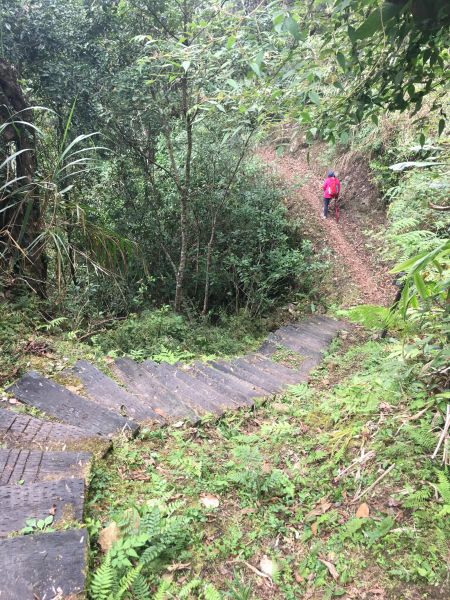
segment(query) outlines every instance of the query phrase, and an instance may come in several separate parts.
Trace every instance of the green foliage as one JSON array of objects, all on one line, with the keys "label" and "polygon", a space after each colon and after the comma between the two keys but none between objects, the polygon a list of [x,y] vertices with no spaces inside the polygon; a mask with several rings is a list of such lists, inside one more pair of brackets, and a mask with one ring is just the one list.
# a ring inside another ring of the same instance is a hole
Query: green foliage
[{"label": "green foliage", "polygon": [[106,352],[113,354],[128,354],[139,360],[149,358],[159,362],[163,361],[172,363],[200,356],[237,354],[258,344],[263,334],[263,323],[252,320],[248,314],[243,313],[235,317],[223,317],[215,324],[209,324],[207,320],[191,319],[175,314],[170,308],[166,307],[158,310],[146,311],[138,317],[130,318],[105,334],[96,336],[93,341],[95,346]]},{"label": "green foliage", "polygon": [[43,519],[26,519],[26,527],[23,528],[20,533],[23,535],[46,531],[47,532],[51,532],[55,530],[50,527],[55,519],[52,515],[49,515]]},{"label": "green foliage", "polygon": [[[131,516],[125,516],[125,523],[122,527],[123,535],[113,546],[93,575],[91,585],[91,595],[93,600],[119,600],[129,597],[130,591],[134,600],[148,600],[164,596],[168,588],[166,581],[158,582],[157,574],[167,562],[177,557],[189,538],[187,518],[173,515],[174,507],[161,501],[151,506],[147,505]],[[158,588],[154,597],[150,594],[150,583],[158,583]],[[130,518],[134,521],[134,531],[130,531]]]}]

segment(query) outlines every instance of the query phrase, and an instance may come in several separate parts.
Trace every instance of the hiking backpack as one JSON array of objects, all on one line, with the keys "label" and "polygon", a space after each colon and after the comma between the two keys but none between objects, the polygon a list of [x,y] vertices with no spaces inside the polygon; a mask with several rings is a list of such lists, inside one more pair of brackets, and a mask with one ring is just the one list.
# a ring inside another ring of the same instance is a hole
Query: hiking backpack
[{"label": "hiking backpack", "polygon": [[338,187],[337,178],[333,177],[328,184],[327,189],[328,194],[332,197],[336,197],[338,193]]}]

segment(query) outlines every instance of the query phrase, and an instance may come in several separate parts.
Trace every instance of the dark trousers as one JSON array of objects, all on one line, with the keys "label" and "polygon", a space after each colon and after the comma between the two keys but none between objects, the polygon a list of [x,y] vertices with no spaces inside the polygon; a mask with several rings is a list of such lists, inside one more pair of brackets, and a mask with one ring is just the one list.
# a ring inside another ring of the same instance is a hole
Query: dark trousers
[{"label": "dark trousers", "polygon": [[323,198],[323,213],[326,218],[328,215],[329,205],[331,201],[331,198]]}]

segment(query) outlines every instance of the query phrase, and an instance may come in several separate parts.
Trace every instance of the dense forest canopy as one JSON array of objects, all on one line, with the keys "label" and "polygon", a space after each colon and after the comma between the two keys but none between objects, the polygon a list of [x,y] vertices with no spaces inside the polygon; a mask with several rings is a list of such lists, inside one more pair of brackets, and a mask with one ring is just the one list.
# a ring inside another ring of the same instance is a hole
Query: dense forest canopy
[{"label": "dense forest canopy", "polygon": [[309,144],[316,138],[347,144],[354,126],[370,118],[374,123],[385,110],[420,110],[425,97],[432,95],[432,110],[439,114],[438,134],[445,128],[445,94],[449,9],[445,1],[242,2],[202,2],[190,0],[160,2],[73,0],[67,2],[2,0],[1,74],[2,114],[2,197],[1,232],[2,284],[6,290],[24,284],[41,296],[59,302],[64,295],[86,298],[101,310],[120,314],[142,295],[152,304],[172,302],[177,311],[188,308],[207,314],[211,307],[262,312],[294,289],[307,289],[314,269],[306,241],[303,246],[296,228],[287,222],[275,185],[249,157],[251,148],[260,135],[285,121],[299,124]]}]

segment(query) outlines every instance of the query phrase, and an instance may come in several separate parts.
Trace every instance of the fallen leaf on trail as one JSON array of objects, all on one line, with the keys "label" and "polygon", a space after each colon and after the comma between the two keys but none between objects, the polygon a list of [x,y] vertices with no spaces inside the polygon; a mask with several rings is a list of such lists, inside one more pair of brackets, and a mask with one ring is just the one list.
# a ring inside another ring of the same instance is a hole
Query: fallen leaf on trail
[{"label": "fallen leaf on trail", "polygon": [[303,577],[299,574],[296,572],[294,572],[294,578],[297,583],[303,583],[304,581],[304,577]]},{"label": "fallen leaf on trail", "polygon": [[120,531],[116,523],[113,521],[99,533],[98,541],[101,548],[104,553],[108,552],[114,544],[120,537]]},{"label": "fallen leaf on trail", "polygon": [[66,389],[76,394],[78,394],[83,388],[83,386],[81,385],[65,385]]},{"label": "fallen leaf on trail", "polygon": [[13,398],[10,398],[9,401],[10,404],[16,404],[18,403],[17,399]]},{"label": "fallen leaf on trail", "polygon": [[200,499],[200,503],[202,504],[207,508],[217,508],[220,504],[219,498],[215,496],[208,494],[203,494]]},{"label": "fallen leaf on trail", "polygon": [[144,470],[133,470],[135,471],[131,471],[128,475],[128,479],[132,480],[143,481],[150,481],[151,479],[150,475]]},{"label": "fallen leaf on trail", "polygon": [[311,526],[311,530],[314,536],[316,536],[318,531],[318,523],[316,520]]},{"label": "fallen leaf on trail", "polygon": [[307,514],[305,518],[309,518],[313,516],[319,516],[323,514],[328,511],[332,504],[331,502],[323,502],[321,501],[313,510],[308,513]]},{"label": "fallen leaf on trail", "polygon": [[262,573],[271,577],[277,572],[278,568],[276,562],[271,559],[265,555],[264,555],[261,560],[259,566],[260,569]]},{"label": "fallen leaf on trail", "polygon": [[171,565],[170,565],[167,567],[167,571],[171,572],[178,571],[186,569],[190,567],[191,563],[175,563]]},{"label": "fallen leaf on trail", "polygon": [[290,412],[291,408],[288,405],[280,403],[273,403],[271,406],[271,408],[277,412],[286,413]]},{"label": "fallen leaf on trail", "polygon": [[319,558],[318,560],[327,567],[327,568],[333,579],[337,580],[339,577],[339,575],[334,565],[330,562],[326,560]]},{"label": "fallen leaf on trail", "polygon": [[173,426],[175,428],[179,428],[183,427],[184,423],[184,421],[180,421],[173,423],[172,427]]},{"label": "fallen leaf on trail", "polygon": [[53,504],[49,510],[49,514],[54,516],[56,514],[57,508],[55,504]]},{"label": "fallen leaf on trail", "polygon": [[252,514],[256,512],[256,509],[248,507],[246,508],[245,508],[240,511],[241,515]]},{"label": "fallen leaf on trail", "polygon": [[362,503],[358,508],[355,516],[358,518],[368,518],[370,513],[370,511],[369,507],[366,503]]}]

